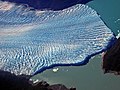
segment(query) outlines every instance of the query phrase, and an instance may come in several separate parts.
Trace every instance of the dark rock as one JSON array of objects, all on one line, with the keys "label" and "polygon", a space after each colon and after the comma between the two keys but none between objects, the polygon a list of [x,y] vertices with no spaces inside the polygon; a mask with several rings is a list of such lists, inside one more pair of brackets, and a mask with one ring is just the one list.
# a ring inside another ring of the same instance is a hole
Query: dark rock
[{"label": "dark rock", "polygon": [[44,9],[47,10],[45,9],[55,10],[59,10],[67,8],[74,5],[78,4],[82,3],[80,4],[85,4],[89,2],[89,1],[93,1],[91,0],[0,0],[2,1],[6,1],[13,2],[19,4],[27,4],[29,6],[35,8],[33,9],[38,9],[42,10]]},{"label": "dark rock", "polygon": [[76,90],[76,88],[71,88],[69,89],[64,86],[65,85],[59,84],[54,84],[56,85],[52,85],[48,86],[48,89],[53,90]]},{"label": "dark rock", "polygon": [[33,90],[50,90],[48,88],[49,84],[47,82],[43,81],[38,81],[40,82],[34,83],[32,84],[33,88]]},{"label": "dark rock", "polygon": [[103,65],[104,73],[116,73],[114,74],[120,75],[120,38],[118,38],[114,45],[108,50],[107,51],[104,55],[103,58]]},{"label": "dark rock", "polygon": [[63,85],[59,84],[54,84],[56,85],[52,85],[48,87],[48,89],[55,90],[70,90]]},{"label": "dark rock", "polygon": [[25,77],[18,76],[15,75],[8,72],[0,71],[0,90],[27,90],[28,87],[32,85],[29,84],[29,80],[30,79],[26,79],[26,77],[29,78],[27,76]]},{"label": "dark rock", "polygon": [[70,88],[70,90],[76,90],[76,88]]},{"label": "dark rock", "polygon": [[64,86],[65,85],[60,84],[50,85],[46,82],[44,81],[40,81],[35,83],[32,81],[30,81],[31,76],[27,75],[20,75],[16,76],[15,74],[10,74],[12,73],[5,71],[1,71],[0,69],[0,90],[77,90],[75,88],[71,88],[69,89]]}]

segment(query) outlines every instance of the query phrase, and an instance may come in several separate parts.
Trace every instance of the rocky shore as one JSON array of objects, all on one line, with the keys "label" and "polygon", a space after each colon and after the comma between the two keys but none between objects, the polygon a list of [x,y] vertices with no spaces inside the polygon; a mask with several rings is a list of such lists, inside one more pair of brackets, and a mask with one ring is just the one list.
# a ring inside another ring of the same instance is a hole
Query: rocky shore
[{"label": "rocky shore", "polygon": [[103,56],[103,67],[104,73],[113,73],[117,75],[120,75],[120,38],[118,38],[114,45],[108,50],[107,50]]},{"label": "rocky shore", "polygon": [[35,83],[29,79],[32,77],[28,75],[20,75],[16,76],[16,75],[9,72],[3,71],[0,70],[0,90],[76,90],[76,88],[68,88],[65,86],[61,84],[49,85],[47,82],[43,81],[39,81]]}]

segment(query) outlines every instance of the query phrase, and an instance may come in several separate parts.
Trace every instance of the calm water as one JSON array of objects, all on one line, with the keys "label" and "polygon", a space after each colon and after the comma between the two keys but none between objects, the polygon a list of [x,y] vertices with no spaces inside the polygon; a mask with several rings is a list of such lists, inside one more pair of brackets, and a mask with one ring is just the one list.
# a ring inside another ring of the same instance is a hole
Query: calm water
[{"label": "calm water", "polygon": [[[119,87],[120,80],[120,76],[116,76],[113,74],[103,74],[102,67],[101,68],[102,62],[102,60],[100,55],[97,55],[97,56],[90,60],[90,61],[87,65],[83,66],[75,67],[76,66],[66,67],[57,67],[59,68],[58,72],[54,73],[52,70],[52,69],[44,71],[44,72],[35,76],[34,79],[44,80],[51,84],[58,83],[64,84],[68,87],[76,87],[77,89],[78,90],[120,90],[120,85]],[[117,35],[117,34],[120,29],[120,11],[119,13],[120,5],[120,0],[95,0],[92,2],[88,3],[88,5],[96,10],[101,16],[104,21],[111,30]]]}]

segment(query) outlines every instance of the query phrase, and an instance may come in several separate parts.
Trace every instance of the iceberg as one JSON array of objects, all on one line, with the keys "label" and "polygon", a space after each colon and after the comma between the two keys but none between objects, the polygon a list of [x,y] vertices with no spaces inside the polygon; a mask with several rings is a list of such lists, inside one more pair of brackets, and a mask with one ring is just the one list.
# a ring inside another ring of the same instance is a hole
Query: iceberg
[{"label": "iceberg", "polygon": [[0,69],[6,71],[8,71],[17,75],[23,74],[30,75],[34,75],[54,66],[59,66],[84,65],[88,62],[91,57],[97,54],[102,52],[111,46],[113,42],[115,39],[115,37],[113,33],[105,24],[95,10],[87,6],[82,4],[78,4],[73,6],[66,9],[61,10],[57,11],[47,10],[42,11],[38,10],[33,10],[29,7],[27,7],[23,5],[17,5],[13,3],[5,2],[0,1]]}]

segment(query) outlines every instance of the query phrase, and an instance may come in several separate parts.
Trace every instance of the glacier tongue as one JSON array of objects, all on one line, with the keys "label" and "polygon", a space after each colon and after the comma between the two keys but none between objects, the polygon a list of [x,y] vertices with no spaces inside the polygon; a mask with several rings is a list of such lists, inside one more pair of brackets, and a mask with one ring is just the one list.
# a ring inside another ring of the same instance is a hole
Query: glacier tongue
[{"label": "glacier tongue", "polygon": [[63,10],[55,11],[38,11],[30,10],[29,6],[28,8],[27,8],[21,5],[22,6],[16,6],[15,4],[7,3],[8,5],[12,5],[13,6],[8,6],[8,9],[4,8],[3,2],[0,2],[0,15],[0,69],[3,70],[11,72],[17,74],[25,74],[29,75],[32,74],[36,74],[54,66],[75,65],[81,65],[86,64],[86,63],[90,58],[92,56],[101,52],[106,49],[110,41],[115,38],[112,32],[111,31],[104,23],[100,18],[96,11],[85,5],[79,4],[68,8]]}]

